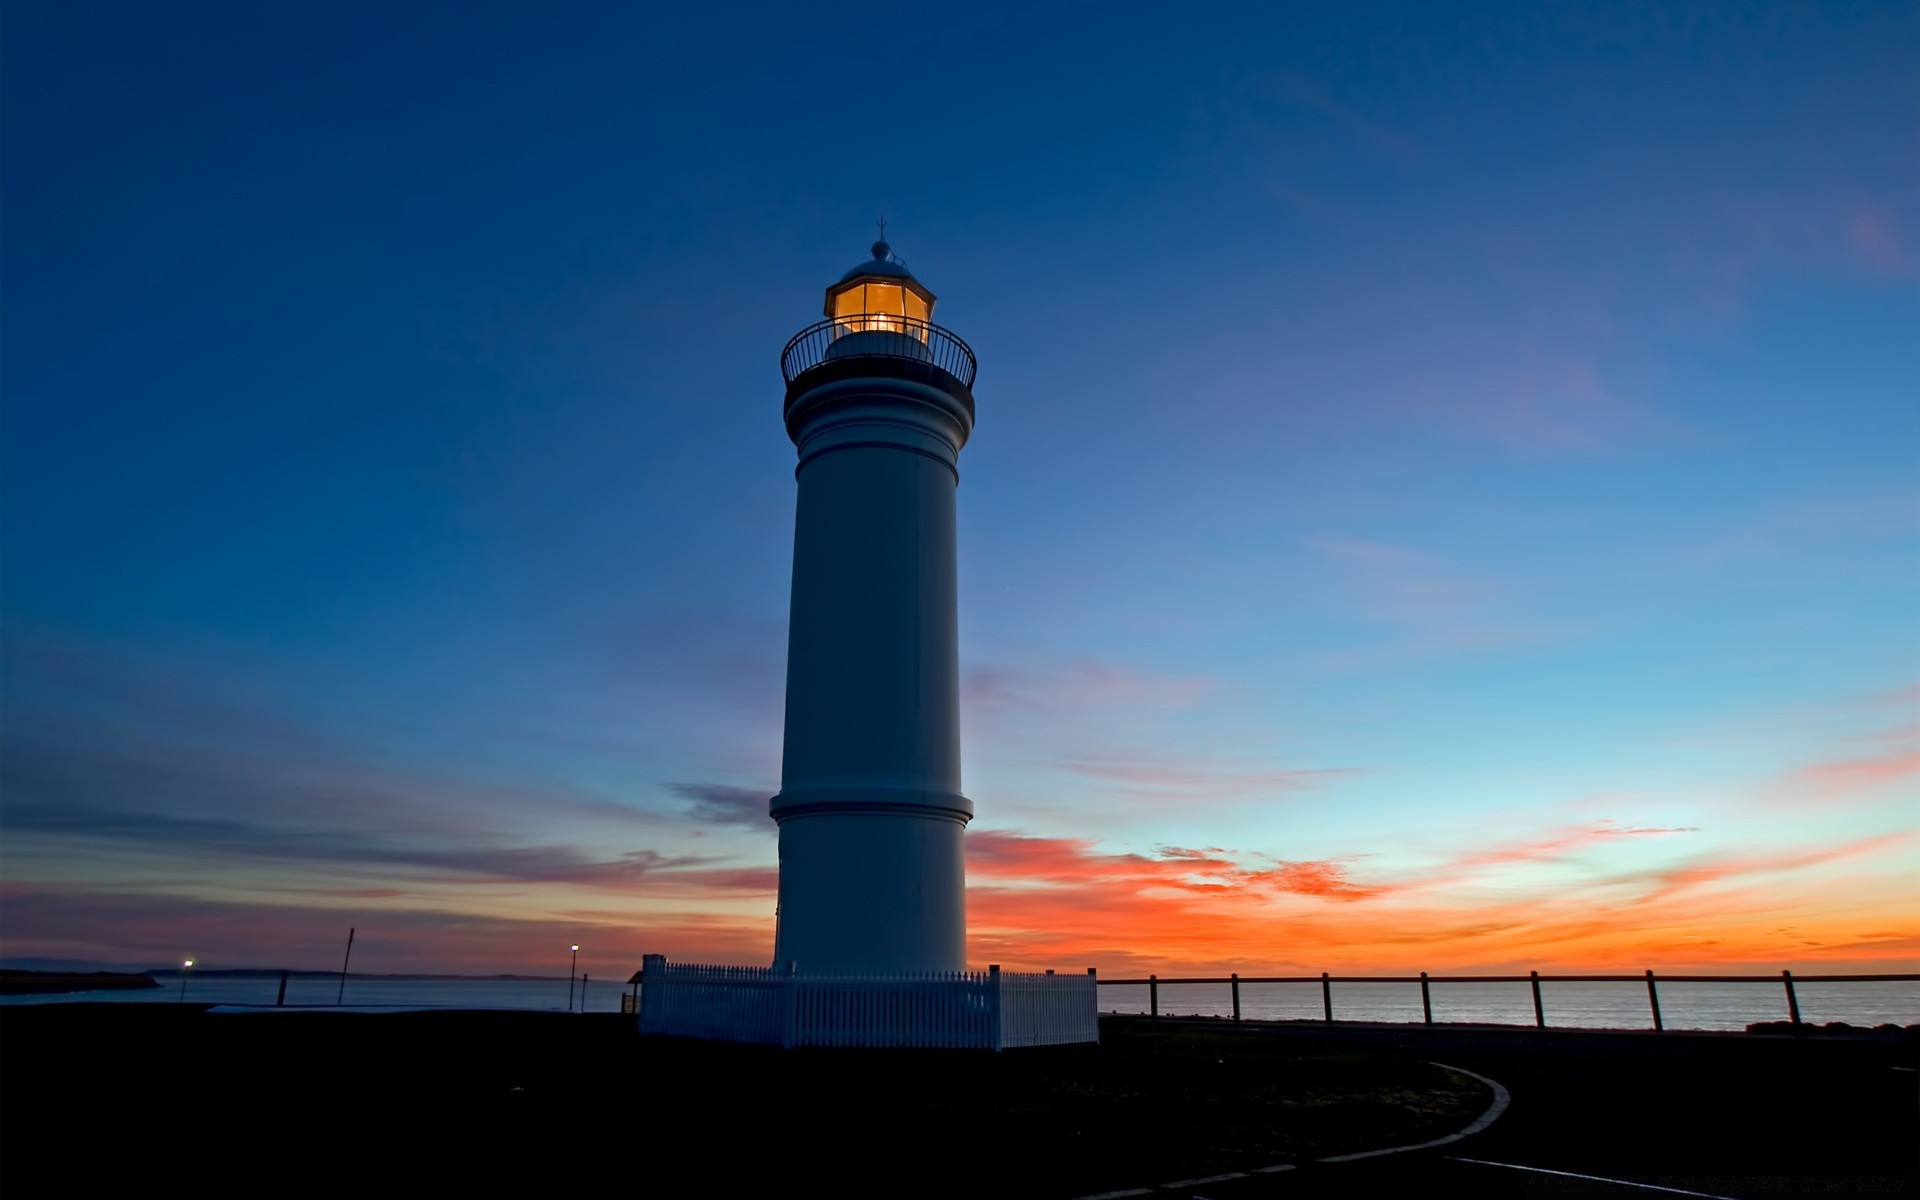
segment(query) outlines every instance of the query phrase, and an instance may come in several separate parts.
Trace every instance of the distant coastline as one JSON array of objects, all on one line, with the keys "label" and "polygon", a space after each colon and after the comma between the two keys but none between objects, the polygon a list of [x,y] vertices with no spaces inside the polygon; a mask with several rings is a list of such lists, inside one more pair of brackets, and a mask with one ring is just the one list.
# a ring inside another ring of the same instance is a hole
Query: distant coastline
[{"label": "distant coastline", "polygon": [[147,973],[106,972],[58,972],[12,969],[0,969],[0,995],[58,994],[102,990],[143,990],[160,988],[160,984]]},{"label": "distant coastline", "polygon": [[[536,982],[567,982],[567,976],[544,976],[504,973],[485,975],[472,975],[433,973],[372,973],[350,972],[345,976],[349,982],[382,980],[405,981]],[[247,979],[277,979],[284,975],[293,980],[339,980],[342,972],[335,970],[252,968],[203,969],[195,966],[190,973],[194,978]],[[176,977],[183,973],[179,967],[150,969],[148,974],[162,974]]]}]

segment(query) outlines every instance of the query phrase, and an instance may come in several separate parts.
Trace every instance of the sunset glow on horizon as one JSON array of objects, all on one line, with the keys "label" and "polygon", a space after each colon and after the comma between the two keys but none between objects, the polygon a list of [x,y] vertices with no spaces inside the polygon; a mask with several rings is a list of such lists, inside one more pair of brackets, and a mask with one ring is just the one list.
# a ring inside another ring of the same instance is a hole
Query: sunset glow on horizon
[{"label": "sunset glow on horizon", "polygon": [[18,11],[1,46],[10,242],[0,325],[0,953],[9,961],[326,969],[354,927],[354,971],[566,974],[625,980],[646,953],[729,964],[770,960],[794,482],[777,355],[872,239],[874,217],[978,357],[978,429],[961,465],[959,570],[971,962],[1107,974],[1920,971],[1920,188],[1912,75],[1920,8],[1777,5],[1481,13],[1416,5],[1208,20],[1064,7],[1012,15],[889,13],[886,54],[913,65],[912,103],[845,119],[825,98],[872,64],[874,32],[858,14],[524,13]]}]

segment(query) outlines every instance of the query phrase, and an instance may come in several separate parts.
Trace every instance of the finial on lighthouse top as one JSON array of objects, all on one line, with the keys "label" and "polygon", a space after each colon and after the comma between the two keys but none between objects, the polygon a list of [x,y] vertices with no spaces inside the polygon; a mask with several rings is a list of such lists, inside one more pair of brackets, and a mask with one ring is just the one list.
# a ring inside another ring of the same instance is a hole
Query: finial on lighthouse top
[{"label": "finial on lighthouse top", "polygon": [[[881,320],[859,320],[858,328],[900,328],[915,321],[928,322],[936,296],[914,277],[905,263],[893,257],[891,247],[884,237],[885,218],[877,222],[883,235],[870,246],[872,258],[849,269],[826,293],[825,316],[841,319],[877,318]],[[894,322],[884,321],[888,317],[896,318]]]}]

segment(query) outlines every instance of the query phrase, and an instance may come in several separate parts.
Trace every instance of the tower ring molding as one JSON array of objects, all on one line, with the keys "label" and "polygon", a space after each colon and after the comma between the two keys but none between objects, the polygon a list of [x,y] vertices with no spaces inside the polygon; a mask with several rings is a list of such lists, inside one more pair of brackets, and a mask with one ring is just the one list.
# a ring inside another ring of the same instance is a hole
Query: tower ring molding
[{"label": "tower ring molding", "polygon": [[941,387],[907,379],[855,377],[826,382],[792,397],[786,407],[786,427],[798,453],[797,473],[812,459],[835,450],[876,445],[919,453],[939,461],[957,476],[957,459],[975,424],[972,407]]},{"label": "tower ring molding", "polygon": [[776,822],[798,817],[825,815],[904,815],[950,820],[963,825],[969,822],[975,813],[972,801],[957,792],[905,788],[827,785],[784,790],[771,799],[770,814]]}]

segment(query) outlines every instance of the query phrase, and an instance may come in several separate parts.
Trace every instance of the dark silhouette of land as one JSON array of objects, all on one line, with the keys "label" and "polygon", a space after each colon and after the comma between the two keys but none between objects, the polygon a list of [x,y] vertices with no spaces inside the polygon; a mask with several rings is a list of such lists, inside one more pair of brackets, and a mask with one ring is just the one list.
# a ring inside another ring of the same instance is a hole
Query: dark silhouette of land
[{"label": "dark silhouette of land", "polygon": [[[1920,1195],[1920,1038],[1910,1029],[1792,1031],[1783,1021],[1777,1033],[1610,1031],[1483,1027],[1248,1022],[1237,1033],[1256,1040],[1354,1046],[1422,1057],[1471,1070],[1502,1082],[1511,1092],[1511,1108],[1482,1135],[1431,1151],[1335,1166],[1304,1166],[1280,1183],[1252,1180],[1207,1186],[1206,1200],[1228,1200],[1269,1195],[1342,1197],[1433,1194],[1482,1197],[1595,1195],[1646,1198],[1660,1193],[1567,1177],[1589,1175],[1729,1197]],[[1559,1176],[1515,1170],[1516,1165],[1567,1173]],[[1162,1020],[1164,1026],[1227,1023]]]},{"label": "dark silhouette of land", "polygon": [[1104,1044],[1010,1051],[789,1050],[638,1037],[633,1020],[616,1014],[205,1012],[193,1005],[43,1005],[0,1011],[7,1062],[0,1192],[36,1196],[55,1183],[122,1171],[145,1182],[172,1164],[203,1162],[217,1177],[321,1170],[362,1184],[417,1173],[440,1193],[452,1177],[467,1177],[498,1194],[504,1180],[563,1190],[609,1185],[666,1195],[807,1194],[1077,1196],[1151,1179],[1187,1178],[1313,1155],[1423,1139],[1468,1123],[1492,1098],[1485,1086],[1392,1051],[1244,1041],[1215,1031],[1116,1030]]},{"label": "dark silhouette of land", "polygon": [[145,973],[108,972],[65,972],[16,969],[0,969],[0,995],[55,994],[100,990],[152,989],[162,986]]},{"label": "dark silhouette of land", "polygon": [[[1470,1159],[1653,1182],[1719,1195],[1902,1194],[1915,1173],[1916,1042],[1907,1036],[1624,1033],[1107,1019],[1101,1046],[1004,1052],[778,1050],[637,1037],[632,1019],[608,1013],[206,1013],[197,1005],[54,1004],[0,1009],[0,1191],[26,1196],[84,1184],[147,1184],[158,1178],[311,1180],[336,1177],[348,1191],[614,1187],[653,1195],[1082,1196],[1291,1162],[1295,1169],[1185,1189],[1208,1200],[1263,1196],[1635,1194],[1599,1184],[1460,1161]],[[1488,1089],[1428,1065],[1434,1060],[1490,1076],[1511,1090],[1512,1108],[1486,1132],[1441,1148],[1346,1164],[1314,1161],[1339,1152],[1422,1141],[1463,1127],[1488,1106]]]}]

